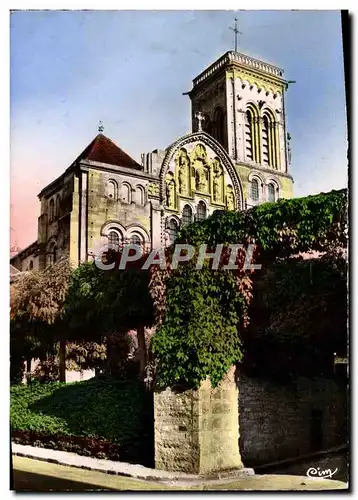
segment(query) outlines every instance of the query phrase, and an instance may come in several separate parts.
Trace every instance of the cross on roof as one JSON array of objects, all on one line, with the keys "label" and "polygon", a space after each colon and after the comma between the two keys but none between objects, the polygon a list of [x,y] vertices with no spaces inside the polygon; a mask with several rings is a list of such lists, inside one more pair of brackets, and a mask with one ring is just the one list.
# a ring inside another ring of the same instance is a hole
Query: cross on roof
[{"label": "cross on roof", "polygon": [[238,34],[243,34],[242,32],[238,30],[237,26],[237,22],[238,22],[237,18],[235,18],[235,26],[234,28],[230,27],[228,28],[230,29],[234,32],[235,40],[235,52],[237,52],[237,48]]},{"label": "cross on roof", "polygon": [[98,129],[99,134],[100,132],[101,134],[104,130],[104,127],[102,122],[100,119]]}]

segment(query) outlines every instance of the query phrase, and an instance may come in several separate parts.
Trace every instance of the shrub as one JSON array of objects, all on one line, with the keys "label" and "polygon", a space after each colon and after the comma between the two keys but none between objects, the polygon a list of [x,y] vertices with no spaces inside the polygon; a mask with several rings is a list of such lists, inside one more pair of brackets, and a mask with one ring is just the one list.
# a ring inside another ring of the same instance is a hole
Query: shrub
[{"label": "shrub", "polygon": [[109,457],[152,463],[153,433],[152,395],[146,392],[138,381],[120,381],[104,378],[68,384],[52,382],[45,384],[33,383],[28,386],[20,385],[11,387],[10,419],[13,438],[24,444],[34,444],[39,441],[46,447],[93,454],[103,453]]}]

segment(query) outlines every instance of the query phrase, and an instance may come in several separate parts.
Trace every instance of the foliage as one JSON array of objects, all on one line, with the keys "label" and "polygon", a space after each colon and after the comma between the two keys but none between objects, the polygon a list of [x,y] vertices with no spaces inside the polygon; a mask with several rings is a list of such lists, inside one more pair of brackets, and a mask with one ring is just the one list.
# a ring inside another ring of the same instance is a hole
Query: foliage
[{"label": "foliage", "polygon": [[137,381],[116,381],[112,379],[92,379],[88,381],[68,384],[54,383],[42,384],[34,383],[28,386],[19,385],[11,388],[10,413],[11,428],[13,433],[25,432],[39,436],[52,436],[52,441],[56,442],[58,437],[64,442],[70,443],[77,437],[77,443],[81,444],[80,438],[84,438],[96,441],[103,440],[122,447],[127,446],[130,441],[137,442],[141,440],[148,448],[152,439],[151,428],[153,424],[152,417],[152,398]]},{"label": "foliage", "polygon": [[291,255],[312,250],[323,252],[332,251],[336,247],[347,247],[347,191],[344,189],[308,196],[304,198],[282,199],[274,203],[261,204],[246,211],[236,212],[227,212],[215,214],[206,220],[186,226],[180,231],[177,242],[188,243],[195,245],[203,243],[210,245],[221,243],[244,243],[254,240],[258,246],[262,263],[272,262],[277,258],[286,258]]},{"label": "foliage", "polygon": [[[53,344],[62,339],[64,334],[61,318],[72,270],[67,258],[62,258],[53,265],[41,270],[32,270],[21,274],[11,286],[10,291],[10,315],[12,340],[10,346],[13,367],[21,367],[21,360],[33,357],[44,357],[47,352],[52,351]],[[65,378],[64,358],[60,366],[60,377]],[[20,377],[14,373],[12,378],[16,380]]]},{"label": "foliage", "polygon": [[[240,339],[237,332],[243,328],[247,319],[247,310],[252,296],[251,289],[250,271],[243,271],[244,252],[239,252],[237,259],[239,270],[235,272],[222,270],[223,265],[227,263],[228,254],[224,254],[218,270],[213,270],[207,261],[201,270],[195,269],[195,261],[182,266],[170,274],[166,282],[165,307],[165,316],[153,338],[152,349],[158,365],[157,384],[163,387],[176,384],[182,384],[197,387],[206,377],[210,377],[212,385],[216,386],[226,373],[231,365],[239,361],[242,356]],[[158,270],[155,270],[155,283],[158,283]],[[155,287],[154,294],[158,293]]]},{"label": "foliage", "polygon": [[[212,272],[207,265],[200,272],[189,262],[183,264],[175,271],[156,269],[152,271],[151,292],[156,309],[156,315],[159,328],[153,339],[153,351],[157,359],[157,383],[161,386],[184,383],[197,387],[206,377],[210,376],[212,384],[216,385],[231,364],[239,361],[242,357],[241,343],[249,324],[248,308],[252,297],[251,293],[252,283],[250,274],[243,271]],[[206,220],[186,226],[180,232],[175,243],[187,243],[197,247],[203,243],[213,250],[218,243],[224,244],[224,249],[229,244],[255,244],[253,261],[262,265],[264,270],[256,274],[256,280],[274,263],[301,252],[320,251],[332,254],[347,244],[347,193],[345,189],[299,199],[281,200],[275,203],[267,203],[243,212],[227,212],[215,214]],[[276,314],[276,324],[283,320],[289,305]],[[301,288],[296,299],[301,301],[301,314],[303,306]],[[287,283],[282,283],[280,294],[284,296]],[[282,323],[286,332],[287,324],[287,315]],[[288,294],[285,298],[288,305],[292,298]],[[274,292],[272,299],[278,301]],[[320,294],[319,284],[316,293]]]},{"label": "foliage", "polygon": [[99,330],[104,337],[107,333],[119,331],[126,332],[140,325],[149,326],[153,323],[153,306],[148,290],[149,277],[147,272],[140,270],[142,259],[137,266],[131,266],[125,270],[116,269],[108,271],[101,270],[93,263],[83,263],[73,273],[65,305],[65,312],[70,330],[75,332],[76,339],[82,337],[87,340],[92,334],[97,340]]},{"label": "foliage", "polygon": [[54,324],[62,312],[71,275],[71,268],[67,259],[63,258],[53,265],[48,267],[43,270],[34,270],[21,274],[11,286],[10,303],[10,316],[12,320],[20,320],[23,318],[29,323],[38,321],[47,324]]},{"label": "foliage", "polygon": [[[345,357],[347,352],[347,261],[341,257],[326,255],[319,258],[306,260],[294,258],[284,262],[277,262],[270,267],[261,279],[255,283],[254,298],[250,313],[252,320],[244,339],[245,350],[244,367],[252,372],[268,373],[287,376],[287,374],[323,375],[330,376],[333,372],[333,353],[337,352],[340,356]],[[272,356],[276,359],[277,363],[271,364]]]}]

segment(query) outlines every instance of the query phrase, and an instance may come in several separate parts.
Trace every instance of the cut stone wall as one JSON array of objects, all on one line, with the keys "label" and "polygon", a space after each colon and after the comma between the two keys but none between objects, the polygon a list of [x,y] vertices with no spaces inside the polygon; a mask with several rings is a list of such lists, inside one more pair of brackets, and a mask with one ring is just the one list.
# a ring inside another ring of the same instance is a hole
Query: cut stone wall
[{"label": "cut stone wall", "polygon": [[228,373],[226,377],[217,387],[213,389],[209,380],[204,381],[198,390],[188,390],[181,392],[176,392],[169,388],[164,391],[154,393],[155,445],[155,468],[173,471],[181,471],[199,474],[206,474],[211,472],[238,469],[243,468],[238,446],[239,435],[238,418],[238,391],[235,380],[235,371],[233,367]]},{"label": "cut stone wall", "polygon": [[312,410],[322,410],[322,450],[343,444],[345,439],[347,412],[347,397],[346,388],[329,379],[316,379],[300,378],[296,381],[279,384],[255,377],[250,377],[240,374],[238,382],[240,393],[239,403],[240,425],[240,452],[245,465],[249,467],[307,454],[312,452],[311,436]]}]

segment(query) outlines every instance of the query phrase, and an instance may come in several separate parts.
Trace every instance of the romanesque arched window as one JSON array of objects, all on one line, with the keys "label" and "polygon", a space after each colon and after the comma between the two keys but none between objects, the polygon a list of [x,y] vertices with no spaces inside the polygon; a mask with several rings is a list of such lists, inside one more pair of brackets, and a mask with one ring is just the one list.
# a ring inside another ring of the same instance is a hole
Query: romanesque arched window
[{"label": "romanesque arched window", "polygon": [[275,117],[271,110],[265,109],[263,114],[262,127],[263,156],[263,162],[273,168],[278,169],[278,153],[279,155],[278,141],[276,125]]},{"label": "romanesque arched window", "polygon": [[193,214],[192,209],[190,206],[191,205],[185,205],[183,209],[182,216],[182,222],[183,226],[184,226],[191,223]]},{"label": "romanesque arched window", "polygon": [[202,220],[206,219],[206,212],[207,212],[205,203],[203,201],[199,201],[198,205],[197,206],[196,220]]},{"label": "romanesque arched window", "polygon": [[54,199],[52,198],[49,203],[49,220],[52,221],[54,219],[55,215],[55,206]]},{"label": "romanesque arched window", "polygon": [[221,107],[217,107],[214,112],[213,118],[212,129],[212,134],[215,139],[222,145],[224,146],[225,130],[225,126],[224,113]]},{"label": "romanesque arched window", "polygon": [[253,179],[251,182],[251,200],[255,202],[259,200],[259,183],[257,179]]},{"label": "romanesque arched window", "polygon": [[52,243],[49,248],[48,255],[48,261],[49,265],[51,265],[55,263],[57,259],[57,249],[56,242],[52,242]]},{"label": "romanesque arched window", "polygon": [[29,270],[33,270],[33,266],[34,266],[32,259],[29,264]]},{"label": "romanesque arched window", "polygon": [[179,228],[177,221],[175,219],[171,219],[169,222],[167,232],[168,230],[169,240],[170,244],[174,243],[177,237],[178,232]]},{"label": "romanesque arched window", "polygon": [[275,186],[273,183],[269,183],[267,188],[268,194],[268,201],[271,202],[275,202],[276,200],[276,191]]},{"label": "romanesque arched window", "polygon": [[203,130],[208,133],[208,134],[213,135],[213,124],[211,120],[210,121],[210,116],[208,113],[204,113]]},{"label": "romanesque arched window", "polygon": [[138,204],[143,205],[141,206],[145,205],[145,191],[143,186],[139,185],[138,185],[136,189],[137,191],[137,200]]},{"label": "romanesque arched window", "polygon": [[247,107],[246,113],[245,134],[245,145],[246,157],[249,161],[260,162],[260,155],[259,132],[259,114],[257,109],[254,105],[250,103]]},{"label": "romanesque arched window", "polygon": [[121,198],[124,203],[130,203],[131,201],[131,187],[129,184],[125,183],[122,184],[121,193]]},{"label": "romanesque arched window", "polygon": [[60,215],[60,204],[61,198],[60,200],[60,195],[57,195],[56,202],[56,217],[59,217]]},{"label": "romanesque arched window", "polygon": [[131,235],[130,240],[130,244],[135,245],[143,246],[143,239],[139,234],[135,233]]},{"label": "romanesque arched window", "polygon": [[269,135],[269,121],[267,115],[263,115],[262,126],[262,163],[266,165],[270,165],[269,158],[269,145],[268,141]]},{"label": "romanesque arched window", "polygon": [[52,251],[53,258],[53,262],[54,264],[57,260],[57,247],[58,246],[54,245]]},{"label": "romanesque arched window", "polygon": [[116,182],[117,181],[111,180],[108,181],[107,190],[107,195],[110,199],[117,200],[118,196],[118,186]]},{"label": "romanesque arched window", "polygon": [[118,251],[120,245],[121,239],[122,241],[121,235],[116,231],[112,229],[112,230],[109,231],[108,236],[108,248],[113,250]]}]

